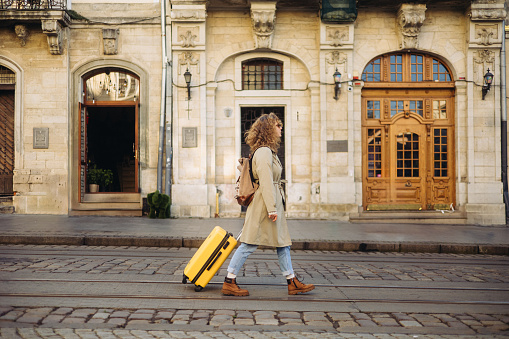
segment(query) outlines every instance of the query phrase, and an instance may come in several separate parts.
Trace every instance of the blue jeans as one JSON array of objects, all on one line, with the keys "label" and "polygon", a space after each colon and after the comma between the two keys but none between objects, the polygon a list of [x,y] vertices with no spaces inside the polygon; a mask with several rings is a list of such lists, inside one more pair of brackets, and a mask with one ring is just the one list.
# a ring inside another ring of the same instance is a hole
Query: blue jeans
[{"label": "blue jeans", "polygon": [[[238,248],[234,254],[229,264],[227,271],[232,274],[237,275],[244,264],[249,255],[250,255],[257,249],[258,245],[253,245],[242,243]],[[277,252],[279,263],[280,268],[282,273],[285,277],[289,275],[294,273],[292,267],[290,251],[290,245],[285,247],[277,247]]]}]

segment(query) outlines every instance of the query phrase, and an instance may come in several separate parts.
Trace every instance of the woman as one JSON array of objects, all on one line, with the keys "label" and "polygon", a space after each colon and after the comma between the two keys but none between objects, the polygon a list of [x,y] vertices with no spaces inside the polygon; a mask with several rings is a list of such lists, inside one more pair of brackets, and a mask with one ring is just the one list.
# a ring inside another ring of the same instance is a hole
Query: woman
[{"label": "woman", "polygon": [[253,177],[258,181],[259,186],[250,205],[247,209],[243,231],[240,241],[242,242],[232,258],[227,269],[228,273],[221,291],[224,295],[243,296],[249,295],[248,291],[239,287],[236,282],[236,277],[249,255],[253,253],[259,245],[271,246],[276,247],[281,270],[288,282],[288,291],[290,295],[309,292],[315,288],[312,284],[303,284],[295,277],[292,266],[290,252],[291,241],[284,212],[283,193],[280,181],[282,170],[282,166],[277,155],[277,150],[280,146],[282,126],[281,120],[273,113],[263,115],[257,119],[246,133],[246,142],[249,146],[253,155],[252,162]]}]

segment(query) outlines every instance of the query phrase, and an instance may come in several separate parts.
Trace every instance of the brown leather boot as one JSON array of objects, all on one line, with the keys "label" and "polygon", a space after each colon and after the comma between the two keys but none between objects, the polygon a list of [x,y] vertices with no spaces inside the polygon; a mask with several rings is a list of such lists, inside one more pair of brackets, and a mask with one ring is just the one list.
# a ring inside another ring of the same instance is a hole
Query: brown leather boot
[{"label": "brown leather boot", "polygon": [[288,294],[290,295],[294,295],[300,293],[306,293],[316,288],[313,284],[304,284],[299,281],[295,276],[294,278],[288,279],[287,278],[288,288]]},{"label": "brown leather boot", "polygon": [[222,292],[224,295],[233,296],[248,296],[249,294],[248,290],[242,289],[237,285],[236,280],[235,278],[231,279],[232,278],[225,278],[225,280],[222,288]]}]

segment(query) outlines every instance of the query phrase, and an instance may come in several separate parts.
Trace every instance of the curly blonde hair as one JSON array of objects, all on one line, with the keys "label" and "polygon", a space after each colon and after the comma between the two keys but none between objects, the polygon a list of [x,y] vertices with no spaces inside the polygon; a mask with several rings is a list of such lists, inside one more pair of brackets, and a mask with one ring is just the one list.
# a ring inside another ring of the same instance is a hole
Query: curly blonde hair
[{"label": "curly blonde hair", "polygon": [[275,126],[278,125],[282,125],[282,123],[275,113],[261,115],[251,126],[245,134],[245,138],[246,144],[250,146],[251,152],[252,154],[258,147],[266,146],[270,148],[273,152],[277,152],[280,145],[281,139],[276,133]]}]

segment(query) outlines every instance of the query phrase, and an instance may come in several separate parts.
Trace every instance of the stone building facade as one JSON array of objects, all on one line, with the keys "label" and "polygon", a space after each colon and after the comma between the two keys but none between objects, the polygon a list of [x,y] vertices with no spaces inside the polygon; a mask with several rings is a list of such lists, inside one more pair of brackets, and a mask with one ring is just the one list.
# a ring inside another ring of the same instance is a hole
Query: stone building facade
[{"label": "stone building facade", "polygon": [[[446,1],[297,0],[261,1],[237,0],[183,0],[160,2],[149,0],[68,0],[53,8],[46,2],[14,1],[0,12],[0,101],[6,103],[2,118],[12,131],[12,160],[4,160],[12,172],[5,175],[4,195],[11,195],[15,213],[32,214],[109,215],[141,215],[143,197],[157,189],[170,187],[173,217],[239,217],[243,212],[235,201],[236,159],[247,152],[241,135],[259,114],[275,111],[285,124],[280,155],[284,163],[288,199],[287,212],[290,218],[332,219],[358,221],[411,220],[451,223],[506,224],[502,179],[500,66],[502,40],[505,36],[506,3],[502,0]],[[92,193],[88,187],[95,169],[109,169],[112,176],[100,193]],[[483,92],[484,77],[489,68],[493,75],[493,86]],[[186,84],[185,74],[191,74],[190,84]]]}]

